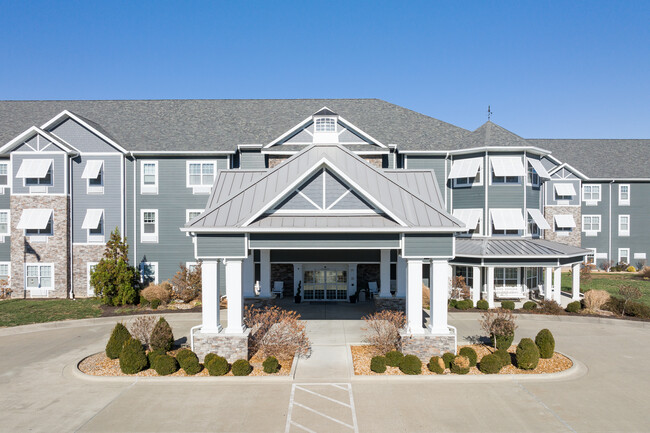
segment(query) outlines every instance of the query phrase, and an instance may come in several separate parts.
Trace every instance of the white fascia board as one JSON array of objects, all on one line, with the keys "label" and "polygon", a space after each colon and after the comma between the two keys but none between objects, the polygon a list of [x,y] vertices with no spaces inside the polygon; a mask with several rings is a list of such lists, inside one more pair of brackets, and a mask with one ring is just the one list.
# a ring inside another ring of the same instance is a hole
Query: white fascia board
[{"label": "white fascia board", "polygon": [[339,121],[347,125],[353,129],[360,135],[366,138],[382,148],[388,149],[388,146],[385,145],[378,140],[373,137],[350,122],[343,118],[344,117],[339,116]]},{"label": "white fascia board", "polygon": [[458,155],[489,151],[497,153],[501,152],[524,151],[542,156],[549,156],[552,152],[533,146],[483,146],[481,147],[477,147],[465,149],[451,150],[399,150],[399,153],[417,155]]},{"label": "white fascia board", "polygon": [[298,130],[299,129],[303,127],[312,120],[312,115],[310,115],[302,121],[300,122],[292,128],[287,131],[266,145],[265,144],[264,148],[268,148],[271,147],[292,134]]},{"label": "white fascia board", "polygon": [[238,144],[237,147],[239,149],[261,149],[263,146],[263,144]]},{"label": "white fascia board", "polygon": [[558,257],[563,258],[583,257],[592,252],[586,252],[584,253],[573,254],[567,255],[562,254],[550,255],[488,255],[490,256],[482,255],[476,255],[470,254],[456,253],[456,257],[467,258],[497,259],[558,259]]},{"label": "white fascia board", "polygon": [[379,232],[384,233],[446,233],[453,234],[464,230],[457,228],[450,229],[448,228],[431,227],[425,228],[410,228],[406,227],[392,228],[315,228],[263,228],[239,227],[227,228],[181,227],[179,231],[194,233],[208,233],[212,234],[229,233],[328,233],[375,233]]},{"label": "white fascia board", "polygon": [[567,163],[560,163],[560,161],[555,158],[552,158],[556,161],[561,164],[549,171],[549,174],[552,175],[554,174],[561,169],[564,168],[568,169],[570,171],[579,178],[583,180],[591,180],[590,178],[569,164]]},{"label": "white fascia board", "polygon": [[179,155],[177,156],[188,155],[228,155],[235,154],[237,151],[131,151],[127,153],[131,156],[154,156],[159,155],[170,156]]},{"label": "white fascia board", "polygon": [[36,126],[32,126],[22,133],[4,145],[0,149],[0,155],[10,151],[15,147],[21,144],[36,135],[41,135],[54,143],[66,153],[71,154],[79,153],[78,150],[55,135],[51,134]]},{"label": "white fascia board", "polygon": [[88,129],[121,152],[125,154],[129,152],[113,140],[83,120],[73,113],[67,110],[65,110],[60,113],[41,126],[42,129],[47,129],[52,126],[60,123],[67,118],[71,118],[83,126]]}]

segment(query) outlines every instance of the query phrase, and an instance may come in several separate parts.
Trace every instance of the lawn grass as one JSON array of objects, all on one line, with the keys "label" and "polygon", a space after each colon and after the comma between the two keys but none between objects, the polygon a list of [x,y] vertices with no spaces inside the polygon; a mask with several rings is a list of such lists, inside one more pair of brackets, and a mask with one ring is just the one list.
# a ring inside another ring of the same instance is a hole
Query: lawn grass
[{"label": "lawn grass", "polygon": [[[592,289],[605,290],[615,296],[619,296],[618,291],[621,286],[626,285],[634,286],[639,288],[644,296],[637,301],[646,305],[650,306],[650,280],[645,280],[633,273],[617,273],[591,272],[591,281],[585,282],[581,280],[581,293]],[[562,273],[562,290],[571,292],[571,273]]]},{"label": "lawn grass", "polygon": [[100,301],[94,298],[73,300],[63,299],[13,299],[0,301],[0,327],[16,326],[34,323],[40,323],[64,320],[75,319],[92,318],[101,316]]}]

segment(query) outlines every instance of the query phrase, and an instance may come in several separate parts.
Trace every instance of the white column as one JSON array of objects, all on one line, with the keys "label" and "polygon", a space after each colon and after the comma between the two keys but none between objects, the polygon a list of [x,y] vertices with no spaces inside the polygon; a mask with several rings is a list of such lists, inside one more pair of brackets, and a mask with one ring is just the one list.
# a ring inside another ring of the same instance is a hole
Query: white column
[{"label": "white column", "polygon": [[217,333],[221,332],[219,303],[218,286],[218,261],[203,261],[202,266],[202,325],[201,332],[206,333]]},{"label": "white column", "polygon": [[561,267],[557,267],[555,268],[554,269],[554,276],[553,287],[554,285],[553,293],[553,297],[554,301],[560,305],[561,305]]},{"label": "white column", "polygon": [[423,315],[422,304],[422,273],[423,261],[420,259],[408,259],[407,264],[406,312],[407,331],[412,334],[420,334],[424,333],[424,328],[422,324]]},{"label": "white column", "polygon": [[406,296],[407,274],[407,265],[406,260],[400,256],[398,256],[396,268],[396,297],[400,298],[404,298]]},{"label": "white column", "polygon": [[390,288],[390,250],[381,250],[380,273],[380,297],[384,298],[391,297]]},{"label": "white column", "polygon": [[226,262],[226,293],[228,305],[227,311],[228,323],[225,333],[230,334],[241,334],[245,329],[243,322],[243,305],[242,274],[242,259],[228,259]]},{"label": "white column", "polygon": [[552,285],[553,269],[550,267],[545,267],[544,270],[544,299],[547,300],[551,300],[552,298]]},{"label": "white column", "polygon": [[572,301],[576,301],[580,300],[580,279],[581,263],[576,264],[572,265]]},{"label": "white column", "polygon": [[260,250],[260,297],[265,298],[271,298],[271,275],[270,254],[270,250],[264,249],[266,250]]},{"label": "white column", "polygon": [[449,329],[447,325],[449,277],[449,269],[447,261],[432,261],[430,268],[430,311],[431,317],[429,330],[435,334],[449,334]]},{"label": "white column", "polygon": [[303,277],[302,264],[295,264],[293,265],[294,271],[294,284],[293,291],[295,296],[296,292],[296,291],[299,284],[300,284],[301,289],[301,296],[303,296],[303,289],[302,281]]},{"label": "white column", "polygon": [[476,266],[472,268],[473,270],[473,274],[472,297],[475,308],[477,303],[480,299],[481,285],[481,267],[476,267]]},{"label": "white column", "polygon": [[247,258],[243,260],[242,276],[244,297],[254,297],[255,295],[254,287],[255,283],[255,276],[254,257],[251,250],[251,252]]},{"label": "white column", "polygon": [[486,281],[487,287],[487,299],[489,308],[491,309],[495,308],[494,291],[494,267],[490,266],[487,269]]}]

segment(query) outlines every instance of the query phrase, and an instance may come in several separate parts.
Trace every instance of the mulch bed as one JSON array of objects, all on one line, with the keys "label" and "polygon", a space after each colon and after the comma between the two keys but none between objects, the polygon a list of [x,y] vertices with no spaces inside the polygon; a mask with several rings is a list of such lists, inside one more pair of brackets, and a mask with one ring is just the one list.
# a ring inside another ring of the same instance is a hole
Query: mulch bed
[{"label": "mulch bed", "polygon": [[[394,375],[406,375],[397,367],[390,367],[389,365],[384,373],[376,373],[370,370],[370,361],[373,356],[381,355],[374,346],[366,345],[361,345],[357,346],[351,346],[351,350],[353,361],[355,375],[369,375],[373,376]],[[513,365],[503,367],[498,374],[538,374],[555,373],[567,370],[573,365],[572,361],[565,356],[556,352],[551,359],[540,359],[537,367],[533,370],[523,370],[519,369]],[[493,352],[497,349],[483,345],[467,345],[465,346],[458,346],[458,352],[463,347],[472,347],[477,353],[479,362],[482,357]],[[423,362],[422,369],[422,375],[437,375],[427,369],[427,362]],[[485,375],[479,371],[477,367],[470,367],[469,375]],[[513,345],[507,350],[514,355],[517,347]],[[443,375],[451,375],[450,369],[446,369]]]},{"label": "mulch bed", "polygon": [[[126,374],[121,371],[119,365],[119,359],[112,360],[108,358],[104,352],[89,356],[80,362],[79,366],[79,370],[86,374],[94,376],[113,376],[136,377],[160,377],[156,371],[150,368],[142,371],[136,374]],[[249,376],[289,376],[294,358],[279,360],[281,368],[279,372],[274,374],[268,374],[264,372],[262,364],[265,358],[255,354],[249,361],[253,369]],[[202,371],[193,376],[186,374],[184,370],[180,369],[176,372],[165,377],[210,377],[208,370],[204,368]],[[175,356],[179,349],[175,349],[167,353],[170,355]],[[224,376],[233,376],[232,370]]]}]

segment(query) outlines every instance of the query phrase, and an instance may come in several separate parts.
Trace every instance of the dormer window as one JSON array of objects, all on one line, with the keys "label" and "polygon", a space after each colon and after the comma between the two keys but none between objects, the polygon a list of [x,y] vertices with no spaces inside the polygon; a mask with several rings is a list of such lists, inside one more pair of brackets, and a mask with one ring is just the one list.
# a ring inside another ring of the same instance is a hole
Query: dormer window
[{"label": "dormer window", "polygon": [[334,118],[324,117],[316,118],[315,123],[315,132],[336,132],[336,121]]}]

